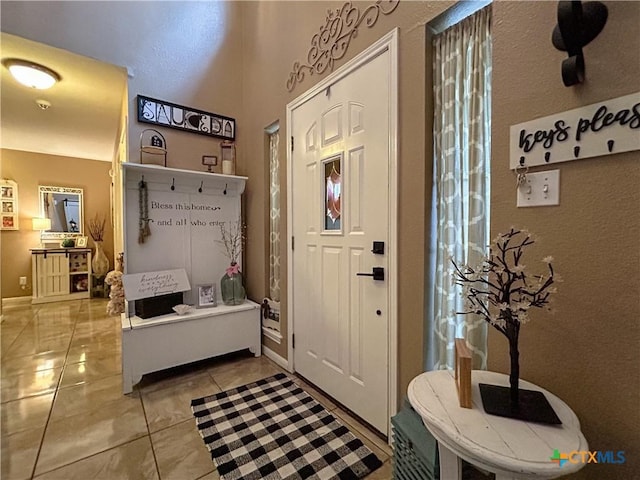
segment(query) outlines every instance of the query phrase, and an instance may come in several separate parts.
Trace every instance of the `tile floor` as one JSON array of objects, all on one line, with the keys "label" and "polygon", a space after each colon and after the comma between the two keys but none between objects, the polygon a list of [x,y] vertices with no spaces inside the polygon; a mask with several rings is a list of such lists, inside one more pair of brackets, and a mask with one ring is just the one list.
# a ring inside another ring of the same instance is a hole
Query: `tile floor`
[{"label": "tile floor", "polygon": [[[146,376],[132,394],[124,396],[121,389],[121,342],[119,318],[106,316],[106,300],[93,299],[78,301],[4,307],[0,328],[1,350],[1,402],[0,406],[1,438],[0,477],[4,480],[36,479],[40,480],[139,479],[213,480],[219,478],[191,415],[190,400],[260,379],[283,370],[265,357],[255,358],[249,354],[229,356],[174,370]],[[301,382],[303,387],[347,426],[385,463],[367,479],[391,479],[390,446],[312,387]]]}]

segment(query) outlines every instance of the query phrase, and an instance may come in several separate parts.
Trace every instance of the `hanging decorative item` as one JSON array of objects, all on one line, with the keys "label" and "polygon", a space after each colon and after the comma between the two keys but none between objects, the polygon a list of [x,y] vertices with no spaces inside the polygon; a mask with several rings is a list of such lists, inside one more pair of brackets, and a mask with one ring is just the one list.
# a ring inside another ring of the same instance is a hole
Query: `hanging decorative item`
[{"label": "hanging decorative item", "polygon": [[605,26],[608,16],[608,10],[604,4],[598,1],[583,2],[579,1],[559,1],[557,14],[558,22],[552,33],[552,42],[555,48],[561,51],[566,51],[569,57],[562,62],[562,78],[565,86],[572,86],[583,82],[585,65],[582,48],[595,39]]},{"label": "hanging decorative item", "polygon": [[328,10],[325,25],[320,28],[320,32],[315,34],[311,40],[311,46],[307,55],[307,63],[294,62],[292,70],[286,83],[287,90],[292,92],[297,83],[303,82],[306,72],[310,75],[323,73],[328,70],[333,71],[335,61],[343,58],[347,52],[351,39],[357,36],[359,28],[363,22],[369,29],[375,25],[381,13],[385,15],[391,14],[397,7],[400,0],[378,0],[375,4],[368,6],[361,12],[359,7],[353,6],[352,2],[347,2],[340,8],[334,11]]},{"label": "hanging decorative item", "polygon": [[[164,136],[156,130],[152,129],[144,129],[140,136],[140,164],[155,164],[167,167],[167,145]],[[158,162],[161,157],[162,163]]]},{"label": "hanging decorative item", "polygon": [[137,98],[138,110],[138,121],[213,137],[235,140],[235,119],[212,113],[163,101],[144,96],[138,94]]},{"label": "hanging decorative item", "polygon": [[233,142],[227,141],[221,142],[222,171],[223,174],[231,175],[235,175],[235,146]]},{"label": "hanging decorative item", "polygon": [[148,188],[143,175],[142,178],[138,184],[139,198],[139,230],[138,243],[143,244],[146,238],[151,235],[149,226],[148,201]]}]

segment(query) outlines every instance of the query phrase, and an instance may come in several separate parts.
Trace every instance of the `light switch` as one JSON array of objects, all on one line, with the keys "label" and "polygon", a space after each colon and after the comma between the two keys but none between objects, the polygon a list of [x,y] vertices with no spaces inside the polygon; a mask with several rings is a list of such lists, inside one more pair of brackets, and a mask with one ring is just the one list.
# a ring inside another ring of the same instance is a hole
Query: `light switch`
[{"label": "light switch", "polygon": [[517,189],[517,206],[520,207],[546,206],[551,205],[559,205],[559,184],[560,170],[549,170],[540,172],[530,173],[526,173],[525,180]]}]

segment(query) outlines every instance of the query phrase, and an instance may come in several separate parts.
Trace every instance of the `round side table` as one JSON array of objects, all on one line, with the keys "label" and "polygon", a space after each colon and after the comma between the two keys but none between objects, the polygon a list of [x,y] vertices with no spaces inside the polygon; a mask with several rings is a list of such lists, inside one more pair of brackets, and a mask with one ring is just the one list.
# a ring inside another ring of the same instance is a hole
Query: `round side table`
[{"label": "round side table", "polygon": [[472,370],[472,409],[460,408],[453,372],[448,370],[424,372],[412,380],[408,388],[408,395],[411,405],[421,417],[425,426],[438,441],[440,460],[440,472],[442,480],[459,480],[461,476],[461,459],[496,474],[496,480],[517,479],[552,479],[573,473],[584,467],[582,463],[564,462],[563,466],[551,460],[555,450],[564,453],[588,450],[588,444],[580,429],[580,424],[576,415],[561,399],[532,383],[520,380],[520,388],[542,391],[562,422],[562,425],[546,425],[490,415],[483,410],[478,383],[509,386],[508,375],[493,372]]}]

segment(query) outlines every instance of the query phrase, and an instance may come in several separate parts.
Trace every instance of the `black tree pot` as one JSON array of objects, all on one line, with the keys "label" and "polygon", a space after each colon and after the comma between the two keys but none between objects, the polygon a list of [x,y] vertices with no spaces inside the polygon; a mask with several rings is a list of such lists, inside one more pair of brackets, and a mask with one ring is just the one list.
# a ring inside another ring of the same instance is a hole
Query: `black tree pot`
[{"label": "black tree pot", "polygon": [[493,415],[517,419],[525,421],[546,424],[552,424],[557,425],[562,424],[552,407],[542,392],[522,389],[518,389],[517,401],[513,400],[510,388],[501,386],[485,384],[480,383],[479,385],[483,406],[486,413]]}]

